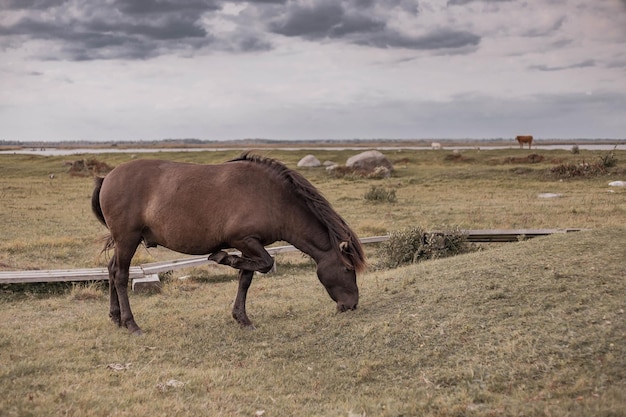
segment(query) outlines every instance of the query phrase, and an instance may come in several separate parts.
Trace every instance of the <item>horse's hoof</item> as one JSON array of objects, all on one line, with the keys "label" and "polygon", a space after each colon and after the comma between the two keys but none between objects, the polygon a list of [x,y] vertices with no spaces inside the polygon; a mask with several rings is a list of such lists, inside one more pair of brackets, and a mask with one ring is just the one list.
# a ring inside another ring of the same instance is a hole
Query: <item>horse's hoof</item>
[{"label": "horse's hoof", "polygon": [[256,328],[244,312],[243,314],[238,310],[233,309],[232,316],[242,329],[253,330],[257,329]]},{"label": "horse's hoof", "polygon": [[136,336],[141,336],[143,333],[140,327],[136,324],[134,320],[129,320],[129,321],[125,323],[125,327],[127,328],[130,333]]}]

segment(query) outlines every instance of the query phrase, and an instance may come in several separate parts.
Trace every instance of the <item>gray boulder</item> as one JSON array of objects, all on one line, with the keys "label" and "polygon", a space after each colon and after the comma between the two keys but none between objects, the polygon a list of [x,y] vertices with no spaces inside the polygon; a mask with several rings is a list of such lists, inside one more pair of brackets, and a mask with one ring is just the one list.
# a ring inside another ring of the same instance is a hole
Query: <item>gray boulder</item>
[{"label": "gray boulder", "polygon": [[302,158],[297,164],[298,167],[319,167],[321,166],[321,162],[313,155],[309,154]]},{"label": "gray boulder", "polygon": [[371,151],[366,151],[348,158],[345,165],[350,168],[372,172],[378,167],[383,167],[393,172],[393,164],[380,152],[376,150],[369,150]]}]

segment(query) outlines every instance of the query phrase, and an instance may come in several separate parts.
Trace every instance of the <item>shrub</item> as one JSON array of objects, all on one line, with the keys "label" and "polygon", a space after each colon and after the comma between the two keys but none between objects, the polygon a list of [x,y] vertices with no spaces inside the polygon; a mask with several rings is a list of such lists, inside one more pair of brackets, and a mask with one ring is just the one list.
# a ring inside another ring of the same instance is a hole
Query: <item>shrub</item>
[{"label": "shrub", "polygon": [[607,174],[609,169],[614,167],[617,165],[617,161],[614,150],[604,155],[600,156],[598,161],[590,163],[584,161],[577,164],[569,163],[571,164],[562,164],[555,166],[550,169],[550,173],[554,175],[558,178],[587,177],[593,177]]},{"label": "shrub", "polygon": [[448,257],[464,253],[470,252],[475,250],[475,246],[468,242],[467,237],[461,230],[457,229],[449,231],[425,232],[421,227],[410,227],[402,230],[390,233],[388,240],[384,242],[379,246],[377,255],[379,259],[378,264],[379,268],[395,268],[399,266],[419,262],[424,260]]},{"label": "shrub", "polygon": [[601,165],[605,168],[611,168],[617,165],[617,159],[614,152],[615,148],[612,151],[604,155],[599,157],[599,164]]},{"label": "shrub", "polygon": [[579,151],[579,146],[576,144],[574,144],[571,149],[571,152],[574,154],[579,154],[580,150]]},{"label": "shrub", "polygon": [[397,201],[396,192],[394,189],[386,189],[382,187],[373,186],[365,193],[364,198],[365,200],[375,202],[383,202],[394,203]]}]

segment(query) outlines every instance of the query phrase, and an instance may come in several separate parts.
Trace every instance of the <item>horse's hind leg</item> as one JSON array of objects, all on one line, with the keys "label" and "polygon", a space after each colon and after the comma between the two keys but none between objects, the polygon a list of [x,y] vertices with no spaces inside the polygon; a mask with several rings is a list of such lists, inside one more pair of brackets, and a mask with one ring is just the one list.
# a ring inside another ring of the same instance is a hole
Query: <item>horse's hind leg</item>
[{"label": "horse's hind leg", "polygon": [[109,275],[109,285],[110,305],[109,316],[112,321],[119,327],[121,326],[121,317],[119,300],[115,284],[115,278],[117,269],[116,266],[116,257],[114,254],[108,265]]},{"label": "horse's hind leg", "polygon": [[252,322],[249,319],[246,313],[246,303],[247,293],[252,281],[254,271],[240,270],[239,273],[239,282],[237,295],[233,306],[232,313],[233,318],[242,326],[247,328],[254,329]]},{"label": "horse's hind leg", "polygon": [[130,263],[133,256],[138,245],[138,241],[135,243],[127,244],[116,242],[115,254],[109,265],[110,289],[110,315],[112,320],[120,326],[125,326],[132,333],[138,335],[143,334],[140,328],[136,323],[132,313],[128,296],[128,284]]}]

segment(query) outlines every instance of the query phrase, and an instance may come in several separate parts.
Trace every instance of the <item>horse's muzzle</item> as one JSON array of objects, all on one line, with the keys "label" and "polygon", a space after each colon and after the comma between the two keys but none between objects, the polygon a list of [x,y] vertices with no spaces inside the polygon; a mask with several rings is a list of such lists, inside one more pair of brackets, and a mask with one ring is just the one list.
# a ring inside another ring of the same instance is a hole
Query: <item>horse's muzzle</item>
[{"label": "horse's muzzle", "polygon": [[350,303],[350,304],[338,302],[337,305],[337,311],[340,312],[344,312],[350,310],[356,310],[357,308],[357,303]]}]

